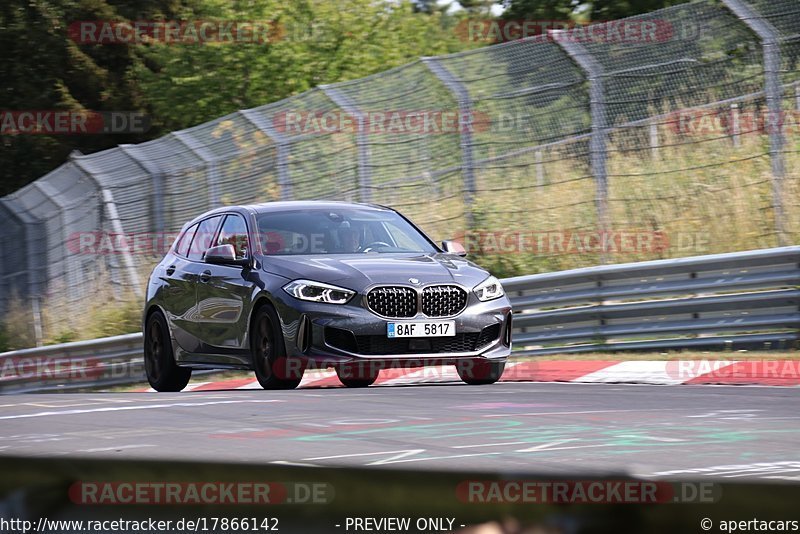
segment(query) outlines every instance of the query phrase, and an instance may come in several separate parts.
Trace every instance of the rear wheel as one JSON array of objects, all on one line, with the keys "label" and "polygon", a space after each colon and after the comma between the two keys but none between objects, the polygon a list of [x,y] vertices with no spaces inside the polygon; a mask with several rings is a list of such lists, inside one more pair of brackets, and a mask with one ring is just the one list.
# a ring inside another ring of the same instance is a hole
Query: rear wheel
[{"label": "rear wheel", "polygon": [[263,389],[294,389],[299,385],[303,377],[304,369],[302,362],[297,359],[287,357],[284,341],[279,325],[277,314],[270,305],[264,305],[257,310],[253,320],[250,334],[252,362],[257,380]]},{"label": "rear wheel", "polygon": [[371,386],[376,380],[380,372],[376,369],[372,369],[370,365],[364,365],[353,364],[336,367],[336,373],[341,383],[348,388],[361,388]]},{"label": "rear wheel", "polygon": [[483,385],[495,383],[499,380],[503,373],[505,365],[505,361],[493,361],[482,359],[473,359],[471,360],[465,360],[457,362],[456,367],[459,377],[466,383],[472,385]]},{"label": "rear wheel", "polygon": [[157,311],[152,314],[146,323],[144,339],[144,358],[145,370],[148,381],[152,388],[159,392],[178,392],[185,388],[191,377],[191,369],[179,367],[174,360],[173,352],[166,320],[161,312]]}]

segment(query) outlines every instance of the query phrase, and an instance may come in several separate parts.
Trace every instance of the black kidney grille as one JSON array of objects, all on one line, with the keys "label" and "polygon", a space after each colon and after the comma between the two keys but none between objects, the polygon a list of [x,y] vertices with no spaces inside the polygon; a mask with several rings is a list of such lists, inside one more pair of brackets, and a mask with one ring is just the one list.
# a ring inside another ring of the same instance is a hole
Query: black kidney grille
[{"label": "black kidney grille", "polygon": [[385,317],[400,318],[405,318],[414,317],[417,313],[417,294],[415,290],[411,288],[397,286],[399,287],[379,287],[371,290],[367,296],[367,303],[370,310],[377,314]]},{"label": "black kidney grille", "polygon": [[455,315],[463,311],[467,304],[467,294],[465,290],[457,286],[451,285],[425,287],[422,291],[422,313],[429,317],[446,317]]}]

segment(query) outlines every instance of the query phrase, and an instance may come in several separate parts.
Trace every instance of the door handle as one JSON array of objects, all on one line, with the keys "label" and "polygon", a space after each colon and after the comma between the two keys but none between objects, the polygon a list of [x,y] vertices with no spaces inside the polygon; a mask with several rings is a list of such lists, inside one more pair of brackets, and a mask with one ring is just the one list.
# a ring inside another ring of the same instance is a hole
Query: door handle
[{"label": "door handle", "polygon": [[166,270],[166,274],[169,276],[173,275],[176,269],[176,266],[174,265],[170,265]]},{"label": "door handle", "polygon": [[200,276],[200,281],[203,283],[207,283],[210,279],[212,274],[210,270],[205,270]]}]

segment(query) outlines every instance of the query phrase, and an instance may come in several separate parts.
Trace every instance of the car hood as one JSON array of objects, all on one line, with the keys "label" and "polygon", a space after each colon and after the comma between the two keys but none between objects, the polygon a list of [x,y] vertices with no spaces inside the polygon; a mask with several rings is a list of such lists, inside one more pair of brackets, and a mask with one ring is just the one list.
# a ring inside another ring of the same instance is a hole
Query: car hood
[{"label": "car hood", "polygon": [[323,256],[267,256],[263,258],[263,270],[291,279],[306,279],[338,285],[358,291],[375,284],[408,284],[410,278],[415,278],[422,284],[455,282],[469,288],[473,287],[488,277],[489,273],[475,264],[461,257],[443,253],[425,254],[362,254]]}]

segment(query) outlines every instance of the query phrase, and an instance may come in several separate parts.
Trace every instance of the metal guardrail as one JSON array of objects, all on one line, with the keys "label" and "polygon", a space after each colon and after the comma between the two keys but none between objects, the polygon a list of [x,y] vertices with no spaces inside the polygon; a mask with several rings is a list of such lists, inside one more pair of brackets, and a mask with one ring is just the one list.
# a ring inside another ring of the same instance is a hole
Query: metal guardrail
[{"label": "metal guardrail", "polygon": [[[514,308],[514,356],[603,351],[703,349],[786,349],[795,347],[800,336],[800,245],[753,251],[603,266],[510,278],[501,280]],[[64,390],[140,383],[144,382],[141,333],[0,353],[0,392]]]},{"label": "metal guardrail", "polygon": [[699,348],[704,349],[785,349],[794,346],[800,335],[800,246],[595,267],[505,279],[503,285],[510,297],[515,311],[514,334],[515,354],[535,355],[576,352]]}]

